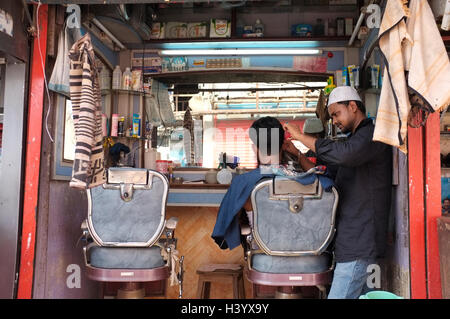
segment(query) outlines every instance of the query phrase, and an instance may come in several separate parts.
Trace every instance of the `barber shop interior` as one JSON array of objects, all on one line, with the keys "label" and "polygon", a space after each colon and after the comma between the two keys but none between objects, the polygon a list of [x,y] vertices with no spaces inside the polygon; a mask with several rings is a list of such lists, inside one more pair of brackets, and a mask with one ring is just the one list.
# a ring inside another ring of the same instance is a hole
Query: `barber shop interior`
[{"label": "barber shop interior", "polygon": [[450,1],[438,0],[8,0],[0,1],[0,243],[0,299],[265,299],[450,299],[450,112]]}]

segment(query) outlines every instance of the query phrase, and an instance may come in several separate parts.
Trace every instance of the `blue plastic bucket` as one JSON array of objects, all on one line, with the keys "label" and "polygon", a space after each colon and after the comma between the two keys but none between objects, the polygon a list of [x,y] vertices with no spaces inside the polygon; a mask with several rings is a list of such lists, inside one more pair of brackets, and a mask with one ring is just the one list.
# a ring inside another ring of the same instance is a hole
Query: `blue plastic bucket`
[{"label": "blue plastic bucket", "polygon": [[359,299],[405,299],[392,293],[385,291],[372,291],[360,296]]}]

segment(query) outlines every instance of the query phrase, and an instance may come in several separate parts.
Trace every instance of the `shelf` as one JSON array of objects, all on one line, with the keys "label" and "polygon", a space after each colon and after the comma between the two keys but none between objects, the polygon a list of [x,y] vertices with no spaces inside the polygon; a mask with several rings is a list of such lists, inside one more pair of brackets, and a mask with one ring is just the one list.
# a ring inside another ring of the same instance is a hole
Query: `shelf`
[{"label": "shelf", "polygon": [[125,90],[121,89],[102,89],[101,92],[102,95],[115,94],[128,94],[135,95],[144,96],[147,94],[151,94],[144,91]]},{"label": "shelf", "polygon": [[139,137],[125,136],[106,136],[104,138],[122,139],[128,139],[141,140],[145,140],[147,139],[143,137]]},{"label": "shelf", "polygon": [[161,43],[165,43],[196,42],[237,42],[241,41],[246,42],[254,42],[275,41],[279,42],[280,41],[348,41],[350,38],[350,36],[319,36],[317,37],[249,37],[243,38],[245,37],[215,38],[190,38],[168,39],[154,39],[146,41],[146,44]]},{"label": "shelf", "polygon": [[229,188],[230,184],[210,184],[206,183],[202,184],[188,184],[171,182],[170,185],[170,189],[218,189],[225,189]]}]

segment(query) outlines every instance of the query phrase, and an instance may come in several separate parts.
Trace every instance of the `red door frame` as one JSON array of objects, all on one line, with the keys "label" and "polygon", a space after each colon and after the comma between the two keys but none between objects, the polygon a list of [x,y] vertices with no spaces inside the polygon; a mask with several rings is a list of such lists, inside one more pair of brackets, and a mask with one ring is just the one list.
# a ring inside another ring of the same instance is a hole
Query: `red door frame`
[{"label": "red door frame", "polygon": [[412,128],[408,126],[408,149],[409,179],[409,211],[410,243],[409,247],[410,251],[410,280],[411,298],[416,299],[423,299],[427,298],[426,279],[425,242],[424,192],[423,173],[424,169],[423,150],[423,131],[422,127],[418,128]]},{"label": "red door frame", "polygon": [[433,299],[438,299],[442,298],[440,269],[439,246],[438,235],[437,218],[441,216],[441,185],[440,150],[440,116],[439,111],[429,115],[425,128],[425,180],[426,226],[426,249],[427,271],[427,288],[428,298]]},{"label": "red door frame", "polygon": [[24,189],[24,198],[22,222],[22,237],[18,289],[17,298],[22,299],[32,298],[35,249],[36,221],[36,216],[38,204],[38,194],[40,163],[41,149],[41,141],[43,117],[44,87],[44,78],[47,42],[48,5],[40,5],[38,15],[39,27],[39,37],[34,37],[31,65],[28,102],[27,135],[25,176]]},{"label": "red door frame", "polygon": [[442,298],[438,241],[437,226],[437,219],[441,214],[440,140],[440,123],[439,112],[435,112],[428,117],[425,127],[415,128],[408,127],[408,151],[409,173],[409,188],[410,266],[411,298],[416,299],[437,299]]}]

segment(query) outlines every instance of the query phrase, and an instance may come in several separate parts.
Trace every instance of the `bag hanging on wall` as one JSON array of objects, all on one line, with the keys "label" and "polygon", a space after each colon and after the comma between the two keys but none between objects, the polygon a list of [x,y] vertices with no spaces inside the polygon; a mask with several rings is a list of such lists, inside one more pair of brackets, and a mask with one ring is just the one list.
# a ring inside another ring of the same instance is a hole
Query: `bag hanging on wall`
[{"label": "bag hanging on wall", "polygon": [[81,38],[81,33],[80,29],[76,28],[69,28],[66,24],[61,31],[58,40],[58,51],[57,56],[51,77],[48,85],[49,89],[63,95],[68,96],[70,95],[70,64],[69,51],[75,42],[77,40]]}]

